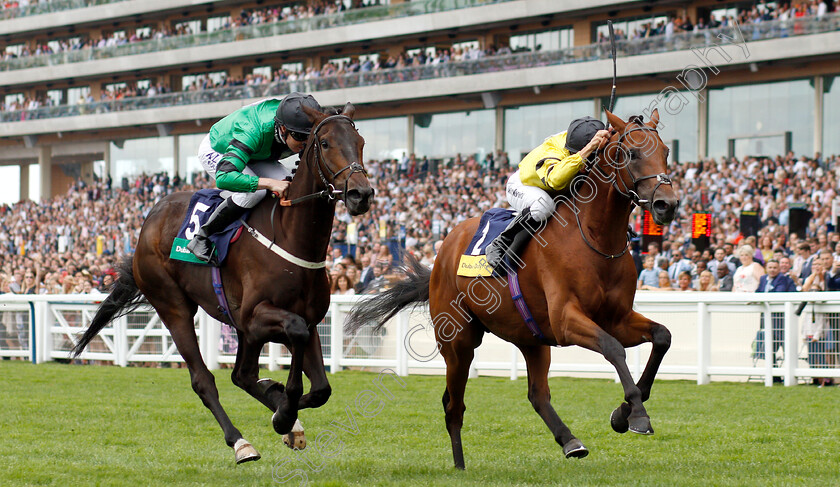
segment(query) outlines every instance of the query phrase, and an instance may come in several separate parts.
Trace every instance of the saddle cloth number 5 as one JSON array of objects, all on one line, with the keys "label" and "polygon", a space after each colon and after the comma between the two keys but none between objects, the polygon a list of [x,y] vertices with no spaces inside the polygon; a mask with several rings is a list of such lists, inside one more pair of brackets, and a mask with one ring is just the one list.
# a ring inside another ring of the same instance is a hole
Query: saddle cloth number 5
[{"label": "saddle cloth number 5", "polygon": [[199,202],[195,206],[192,214],[190,218],[190,224],[185,231],[185,236],[188,240],[192,240],[195,235],[200,227],[199,213],[203,213],[207,211],[210,207],[209,205]]}]

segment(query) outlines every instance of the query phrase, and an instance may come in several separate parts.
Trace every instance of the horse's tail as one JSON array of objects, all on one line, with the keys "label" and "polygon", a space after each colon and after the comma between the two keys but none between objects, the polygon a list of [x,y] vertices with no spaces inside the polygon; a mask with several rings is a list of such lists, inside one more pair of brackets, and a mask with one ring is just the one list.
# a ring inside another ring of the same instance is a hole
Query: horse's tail
[{"label": "horse's tail", "polygon": [[415,258],[409,254],[405,254],[403,264],[400,268],[405,272],[406,278],[398,282],[391,288],[371,298],[359,301],[351,311],[345,324],[345,331],[349,334],[354,334],[363,326],[372,322],[376,322],[375,330],[382,328],[386,322],[398,312],[409,306],[429,302],[429,289],[431,270],[422,264]]},{"label": "horse's tail", "polygon": [[118,279],[114,282],[111,292],[104,300],[98,309],[90,325],[81,338],[71,351],[73,357],[77,357],[104,327],[113,320],[131,312],[147,302],[138,287],[133,276],[132,257],[128,256],[122,260],[118,266]]}]

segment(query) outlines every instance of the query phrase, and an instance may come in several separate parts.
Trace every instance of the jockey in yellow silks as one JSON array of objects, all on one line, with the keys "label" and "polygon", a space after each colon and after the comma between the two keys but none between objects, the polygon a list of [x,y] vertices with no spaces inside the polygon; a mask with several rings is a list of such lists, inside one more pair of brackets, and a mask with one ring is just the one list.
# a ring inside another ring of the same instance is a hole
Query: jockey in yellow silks
[{"label": "jockey in yellow silks", "polygon": [[[494,268],[499,264],[506,253],[518,254],[519,248],[514,248],[514,240],[517,235],[529,228],[535,229],[555,211],[555,203],[549,193],[565,190],[584,164],[584,160],[593,158],[599,147],[608,141],[610,134],[601,121],[588,116],[574,120],[566,131],[547,138],[541,145],[531,151],[519,164],[519,170],[511,175],[506,185],[506,194],[511,207],[519,213],[508,226],[486,249],[487,264]],[[519,238],[516,247],[524,246],[528,239]]]}]

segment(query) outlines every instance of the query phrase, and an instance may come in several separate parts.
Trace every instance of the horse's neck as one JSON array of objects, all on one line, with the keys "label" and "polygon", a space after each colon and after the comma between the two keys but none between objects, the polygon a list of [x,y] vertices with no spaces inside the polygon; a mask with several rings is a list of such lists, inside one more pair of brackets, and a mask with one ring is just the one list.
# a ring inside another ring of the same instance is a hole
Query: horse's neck
[{"label": "horse's neck", "polygon": [[[285,207],[275,215],[275,225],[277,229],[276,242],[294,255],[307,260],[318,262],[325,260],[327,249],[330,239],[335,210],[334,203],[322,198],[315,198],[290,207]],[[309,174],[299,174],[290,186],[287,198],[291,200],[315,193],[324,189],[323,184],[317,177]],[[302,166],[298,171],[306,171]]]},{"label": "horse's neck", "polygon": [[[627,226],[633,206],[627,198],[618,192],[612,182],[615,178],[603,169],[594,168],[592,172],[600,170],[599,174],[590,174],[589,179],[594,185],[596,192],[595,197],[584,193],[582,198],[576,198],[576,207],[578,208],[582,230],[587,237],[597,249],[603,252],[613,254],[623,251],[627,243]],[[582,193],[589,190],[581,189]]]}]

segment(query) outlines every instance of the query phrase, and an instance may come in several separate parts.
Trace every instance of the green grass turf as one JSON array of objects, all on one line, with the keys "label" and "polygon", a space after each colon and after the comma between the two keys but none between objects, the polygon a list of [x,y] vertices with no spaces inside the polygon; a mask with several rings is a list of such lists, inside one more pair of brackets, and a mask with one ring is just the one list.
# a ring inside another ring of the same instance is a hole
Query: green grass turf
[{"label": "green grass turf", "polygon": [[[235,466],[233,451],[224,444],[220,428],[190,388],[187,370],[78,366],[1,361],[0,372],[0,485],[155,485],[300,485],[300,476],[281,484],[271,476],[276,464],[279,477],[296,469],[305,471],[310,485],[488,486],[497,485],[664,485],[839,485],[840,474],[840,387],[765,387],[757,383],[717,383],[702,387],[686,381],[658,381],[647,405],[656,434],[650,437],[613,433],[607,419],[622,397],[620,386],[610,380],[555,378],[550,380],[557,412],[591,451],[588,458],[568,461],[526,399],[526,381],[484,377],[468,382],[463,436],[467,471],[454,470],[440,400],[444,385],[443,376],[414,376],[405,378],[405,390],[386,379],[395,398],[385,402],[376,417],[365,418],[355,409],[362,390],[380,391],[372,383],[376,374],[346,371],[330,377],[334,393],[325,407],[301,412],[310,444],[317,434],[329,430],[336,434],[329,450],[342,448],[329,458],[310,449],[310,467],[283,445],[270,426],[270,411],[230,383],[228,369],[216,372],[222,402],[234,423],[264,456],[260,461]],[[354,435],[329,424],[333,421],[348,424],[346,407],[352,411],[359,433]],[[270,374],[285,383],[285,371]]]}]

